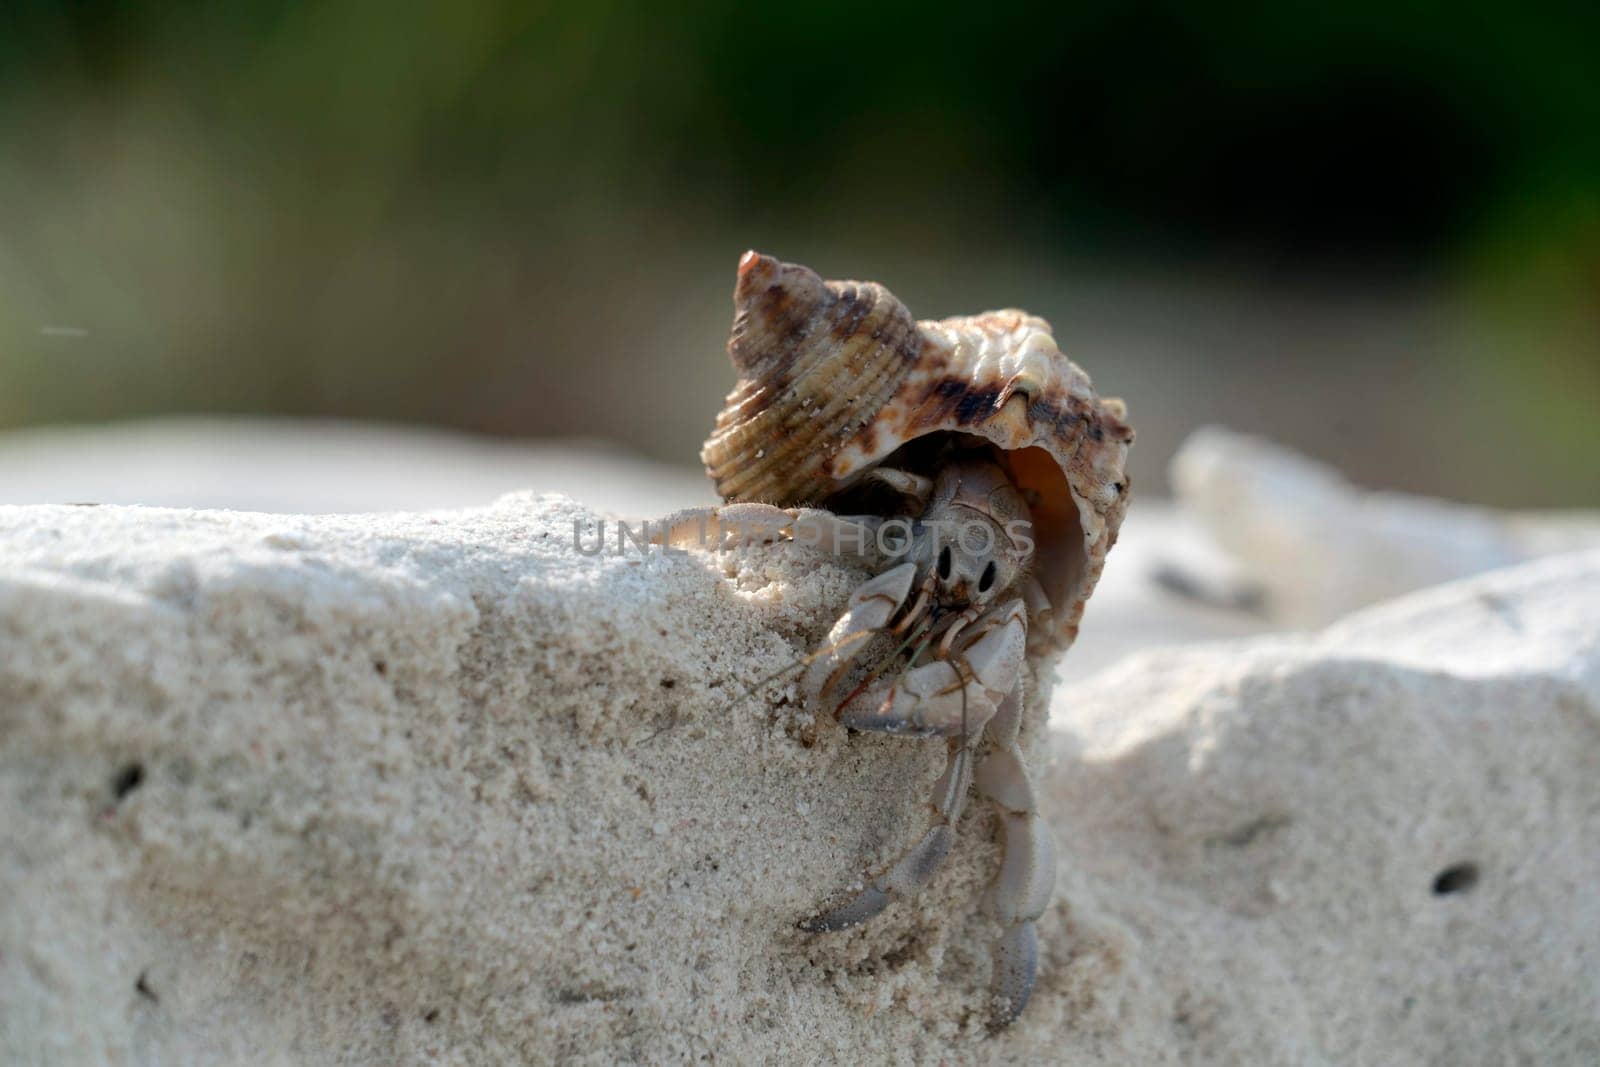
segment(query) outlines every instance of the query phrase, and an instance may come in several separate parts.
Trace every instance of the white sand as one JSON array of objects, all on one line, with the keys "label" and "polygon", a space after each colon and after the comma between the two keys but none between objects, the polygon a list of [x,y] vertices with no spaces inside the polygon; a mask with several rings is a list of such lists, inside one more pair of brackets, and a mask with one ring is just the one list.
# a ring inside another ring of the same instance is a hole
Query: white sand
[{"label": "white sand", "polygon": [[[1041,922],[1045,953],[1037,997],[1017,1027],[991,1039],[980,1025],[993,926],[975,908],[998,859],[987,811],[971,808],[950,863],[928,891],[857,932],[809,938],[793,925],[915,837],[942,746],[810,726],[793,706],[732,696],[818,639],[859,574],[788,545],[730,560],[582,558],[571,550],[573,503],[515,495],[483,510],[414,515],[313,517],[119,508],[0,508],[0,1061],[7,1063],[893,1062],[1594,1064],[1600,1051],[1600,554],[1559,557],[1378,608],[1318,636],[1145,654],[1059,694],[1046,806],[1061,849],[1057,900]],[[1470,888],[1437,896],[1435,877],[1466,862],[1478,872]]]}]

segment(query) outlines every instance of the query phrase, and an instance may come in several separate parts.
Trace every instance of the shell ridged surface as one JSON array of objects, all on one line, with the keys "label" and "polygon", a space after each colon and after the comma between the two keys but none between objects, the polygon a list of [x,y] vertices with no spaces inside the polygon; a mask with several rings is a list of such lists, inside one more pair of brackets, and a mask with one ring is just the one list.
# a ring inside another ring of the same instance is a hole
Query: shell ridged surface
[{"label": "shell ridged surface", "polygon": [[986,440],[1031,501],[1038,545],[1036,571],[1055,609],[1043,635],[1057,648],[1070,644],[1127,506],[1126,454],[1133,437],[1121,401],[1098,397],[1086,373],[1060,351],[1045,320],[1014,309],[919,323],[899,300],[877,283],[824,280],[810,269],[751,252],[740,260],[729,354],[740,377],[701,453],[708,471],[724,500],[769,502],[781,506],[822,505],[904,445],[939,433]]}]

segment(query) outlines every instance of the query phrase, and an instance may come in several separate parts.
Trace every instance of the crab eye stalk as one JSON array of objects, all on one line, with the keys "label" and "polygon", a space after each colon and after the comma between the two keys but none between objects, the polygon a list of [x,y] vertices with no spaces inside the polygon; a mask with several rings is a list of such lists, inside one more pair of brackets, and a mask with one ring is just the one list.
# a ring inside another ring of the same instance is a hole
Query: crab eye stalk
[{"label": "crab eye stalk", "polygon": [[997,564],[991,560],[987,565],[981,575],[977,588],[980,594],[987,593],[994,585],[997,575]]},{"label": "crab eye stalk", "polygon": [[952,552],[948,545],[941,549],[937,562],[937,576],[942,581],[946,581],[950,578],[952,570]]}]

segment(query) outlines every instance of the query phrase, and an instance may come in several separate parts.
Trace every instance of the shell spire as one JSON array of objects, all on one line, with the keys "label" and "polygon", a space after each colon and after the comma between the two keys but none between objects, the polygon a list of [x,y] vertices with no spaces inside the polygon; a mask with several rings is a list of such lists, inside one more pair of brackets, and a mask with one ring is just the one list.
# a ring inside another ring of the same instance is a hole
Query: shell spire
[{"label": "shell spire", "polygon": [[988,445],[1029,499],[1036,527],[1038,576],[1053,606],[1046,639],[1057,648],[1070,643],[1127,505],[1126,453],[1133,437],[1122,401],[1098,396],[1085,372],[1058,349],[1048,322],[1019,310],[1007,310],[919,323],[899,300],[877,282],[825,281],[812,270],[751,251],[741,257],[735,289],[735,315],[727,351],[739,375],[701,455],[721,497],[789,506],[823,504],[911,442],[937,437]]},{"label": "shell spire", "polygon": [[898,388],[920,353],[922,338],[907,308],[876,283],[827,282],[808,269],[750,251],[741,258],[735,292],[735,316],[727,351],[740,376],[701,455],[723,498],[813,503],[832,490],[824,468]]},{"label": "shell spire", "polygon": [[742,377],[763,373],[763,366],[793,353],[780,343],[783,334],[794,325],[802,326],[819,310],[832,302],[832,297],[820,276],[806,268],[790,266],[752,250],[741,256],[734,293],[735,325],[728,344],[730,358]]}]

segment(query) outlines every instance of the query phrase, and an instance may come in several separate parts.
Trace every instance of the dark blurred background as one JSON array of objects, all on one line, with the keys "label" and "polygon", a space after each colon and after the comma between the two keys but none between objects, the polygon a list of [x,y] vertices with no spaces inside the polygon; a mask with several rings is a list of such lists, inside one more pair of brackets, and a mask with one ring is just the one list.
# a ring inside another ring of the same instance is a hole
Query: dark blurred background
[{"label": "dark blurred background", "polygon": [[1042,314],[1104,392],[1125,395],[1140,435],[1133,471],[1142,488],[1160,487],[1172,447],[1203,421],[1264,433],[1334,463],[1364,483],[1505,505],[1600,505],[1600,6],[1349,3],[1333,6],[1089,2],[1021,8],[966,4],[741,4],[262,2],[144,4],[10,1],[0,21],[0,429],[185,412],[289,414],[415,422],[502,435],[608,437],[655,458],[690,464],[732,378],[723,351],[736,258],[752,246],[836,276],[882,280],[924,318],[1014,304]]}]

